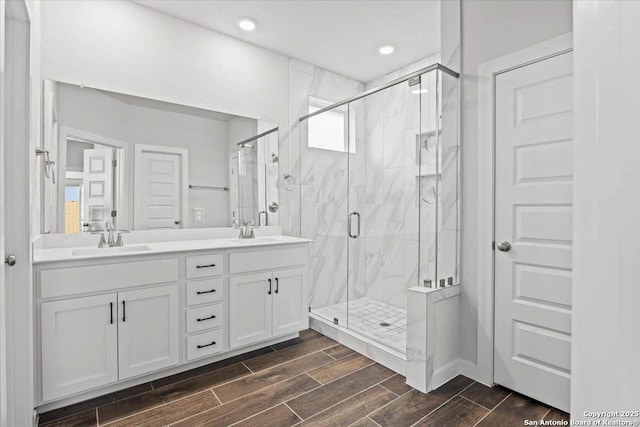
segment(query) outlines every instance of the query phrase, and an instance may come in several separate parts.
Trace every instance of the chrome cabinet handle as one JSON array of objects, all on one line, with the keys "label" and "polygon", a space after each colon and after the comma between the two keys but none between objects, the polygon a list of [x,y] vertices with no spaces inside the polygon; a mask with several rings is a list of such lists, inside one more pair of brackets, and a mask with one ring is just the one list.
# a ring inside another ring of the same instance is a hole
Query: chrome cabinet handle
[{"label": "chrome cabinet handle", "polygon": [[205,294],[212,293],[216,292],[216,289],[211,289],[213,290],[203,291],[197,291],[196,294],[199,295]]},{"label": "chrome cabinet handle", "polygon": [[216,344],[216,341],[212,341],[211,343],[203,345],[197,345],[198,350],[199,349],[214,345]]},{"label": "chrome cabinet handle", "polygon": [[511,247],[511,244],[507,241],[503,241],[497,245],[498,250],[503,252],[507,252],[510,251]]},{"label": "chrome cabinet handle", "polygon": [[[356,211],[354,211],[349,214],[348,221],[348,233],[349,237],[354,238],[354,239],[359,237],[360,235],[361,227],[360,214]],[[352,231],[352,218],[354,215],[356,216],[358,221],[357,226],[357,234],[352,234],[351,229]]]},{"label": "chrome cabinet handle", "polygon": [[216,315],[213,315],[208,317],[202,318],[198,318],[196,319],[197,321],[198,322],[214,319],[216,318]]},{"label": "chrome cabinet handle", "polygon": [[198,269],[205,268],[209,268],[214,267],[217,265],[215,264],[210,264],[208,265],[197,265],[196,268]]}]

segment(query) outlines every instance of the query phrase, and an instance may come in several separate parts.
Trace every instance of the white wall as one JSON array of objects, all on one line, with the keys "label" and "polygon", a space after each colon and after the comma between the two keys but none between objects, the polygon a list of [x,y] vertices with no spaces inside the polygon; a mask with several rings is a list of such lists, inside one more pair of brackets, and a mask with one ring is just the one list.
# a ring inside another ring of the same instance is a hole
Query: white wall
[{"label": "white wall", "polygon": [[[591,0],[575,2],[574,58],[575,82],[574,98],[575,112],[575,148],[574,203],[574,268],[571,414],[574,419],[589,419],[583,411],[602,411],[640,410],[640,343],[638,331],[638,316],[640,300],[640,151],[638,143],[638,121],[640,106],[637,95],[640,91],[640,26],[640,1]],[[614,417],[608,421],[622,420],[639,422],[640,417]]]},{"label": "white wall", "polygon": [[[172,109],[154,108],[152,103],[146,102],[140,105],[125,102],[119,97],[114,97],[100,91],[73,85],[61,84],[58,88],[59,125],[121,141],[129,145],[126,155],[130,166],[133,159],[134,144],[144,144],[184,148],[189,151],[189,184],[211,186],[229,186],[227,121],[214,119],[196,110],[176,106]],[[230,225],[229,210],[229,192],[197,189],[189,191],[189,218],[185,219],[189,227],[222,227]],[[193,224],[192,208],[205,208],[204,222],[200,224]],[[134,194],[130,190],[128,206],[132,207]],[[133,189],[133,183],[131,178],[124,186],[129,189]],[[256,119],[245,119],[255,123]]]},{"label": "white wall", "polygon": [[[77,84],[154,99],[277,122],[280,126],[280,167],[288,170],[288,117],[289,61],[287,57],[169,16],[128,1],[112,0],[79,1],[59,0],[43,2],[42,49],[42,78]],[[284,231],[287,232],[288,213],[286,204],[280,212]]]},{"label": "white wall", "polygon": [[[479,157],[476,143],[478,139],[478,69],[481,64],[490,60],[571,31],[572,27],[572,5],[570,0],[548,1],[525,0],[517,1],[485,0],[481,1],[469,0],[462,0],[461,6],[462,24],[462,67],[461,71],[462,97],[462,167],[462,264],[461,281],[463,288],[461,296],[461,357],[474,366],[477,362],[478,335],[477,326],[478,292],[483,279],[479,276],[478,255],[478,229],[480,225],[477,214],[478,198],[477,190]],[[443,46],[448,42],[443,39]]]}]

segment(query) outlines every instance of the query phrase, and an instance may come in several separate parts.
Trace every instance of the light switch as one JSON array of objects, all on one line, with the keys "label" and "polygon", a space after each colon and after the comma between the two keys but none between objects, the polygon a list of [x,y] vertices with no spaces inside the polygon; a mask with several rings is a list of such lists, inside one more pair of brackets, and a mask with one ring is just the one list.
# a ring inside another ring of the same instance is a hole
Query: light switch
[{"label": "light switch", "polygon": [[200,224],[204,222],[204,208],[193,208],[193,223],[196,224]]}]

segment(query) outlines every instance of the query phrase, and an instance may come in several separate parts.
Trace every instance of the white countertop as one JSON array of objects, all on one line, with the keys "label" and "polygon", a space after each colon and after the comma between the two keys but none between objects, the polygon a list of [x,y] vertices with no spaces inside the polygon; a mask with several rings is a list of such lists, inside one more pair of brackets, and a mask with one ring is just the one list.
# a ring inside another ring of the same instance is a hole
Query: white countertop
[{"label": "white countertop", "polygon": [[312,240],[282,235],[269,235],[262,237],[257,237],[253,239],[221,238],[201,240],[191,240],[156,242],[128,244],[121,248],[99,248],[95,245],[91,246],[44,248],[33,248],[33,263],[36,264],[53,262],[111,258],[170,253],[205,250],[236,249],[305,243]]}]

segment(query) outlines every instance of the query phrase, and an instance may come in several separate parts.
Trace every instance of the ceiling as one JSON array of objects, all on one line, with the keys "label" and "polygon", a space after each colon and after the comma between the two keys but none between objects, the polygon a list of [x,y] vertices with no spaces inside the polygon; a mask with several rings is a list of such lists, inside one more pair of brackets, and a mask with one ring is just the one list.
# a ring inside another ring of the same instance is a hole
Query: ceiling
[{"label": "ceiling", "polygon": [[[440,0],[393,1],[365,0],[334,0],[243,1],[193,0],[133,0],[138,3],[165,13],[248,42],[347,76],[363,82],[367,82],[423,58],[440,50]],[[258,20],[258,28],[252,32],[243,32],[236,24],[237,18],[246,16]],[[387,56],[380,55],[376,50],[383,44],[395,45],[395,52]]]}]

